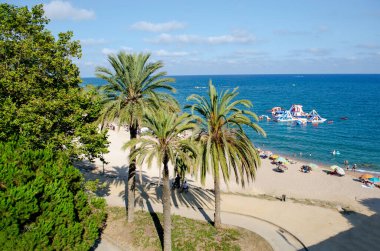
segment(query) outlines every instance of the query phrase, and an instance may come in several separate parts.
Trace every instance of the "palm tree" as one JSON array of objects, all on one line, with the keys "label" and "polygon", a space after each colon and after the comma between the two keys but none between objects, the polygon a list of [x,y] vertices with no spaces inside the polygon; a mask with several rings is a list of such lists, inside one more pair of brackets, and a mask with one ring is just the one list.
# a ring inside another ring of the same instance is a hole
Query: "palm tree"
[{"label": "palm tree", "polygon": [[[96,67],[96,76],[107,81],[107,85],[103,87],[104,103],[104,107],[99,118],[102,128],[106,122],[117,122],[119,127],[123,125],[129,125],[130,136],[131,140],[137,137],[137,133],[143,116],[146,111],[157,109],[164,104],[171,104],[171,107],[177,107],[176,102],[168,93],[158,92],[158,90],[162,89],[174,92],[174,88],[168,84],[175,81],[174,79],[165,77],[167,73],[162,71],[158,72],[163,66],[162,62],[149,63],[150,54],[128,54],[125,52],[120,52],[116,55],[112,54],[108,56],[108,60],[112,67],[112,70],[102,67]],[[132,222],[134,217],[135,195],[135,178],[136,166],[134,161],[130,161],[128,180],[128,222]]]},{"label": "palm tree", "polygon": [[150,129],[152,133],[145,133],[146,136],[131,140],[124,145],[124,149],[131,149],[130,159],[137,160],[137,163],[141,165],[145,160],[150,168],[154,159],[157,161],[157,167],[163,166],[163,194],[162,198],[164,221],[164,250],[171,250],[171,203],[169,177],[169,162],[174,165],[177,157],[181,159],[188,167],[193,165],[193,158],[196,158],[196,146],[191,139],[183,139],[180,135],[188,130],[194,130],[196,126],[191,115],[187,114],[178,115],[177,113],[171,113],[164,110],[160,110],[154,114],[148,114],[145,116],[144,125]]},{"label": "palm tree", "polygon": [[252,129],[260,134],[265,136],[264,130],[256,124],[252,122],[251,118],[257,121],[257,115],[251,111],[239,108],[252,108],[252,103],[248,100],[234,100],[238,93],[236,88],[231,92],[228,90],[218,94],[210,79],[209,86],[209,95],[207,98],[196,95],[189,96],[188,100],[196,102],[192,105],[185,106],[191,109],[193,113],[196,113],[201,124],[201,132],[198,138],[201,144],[200,157],[200,171],[201,181],[204,185],[206,175],[211,171],[214,179],[215,208],[214,221],[214,226],[218,229],[221,225],[221,220],[220,213],[221,209],[220,202],[220,179],[222,175],[226,185],[230,178],[231,172],[233,172],[237,183],[241,182],[243,188],[246,180],[249,182],[255,178],[255,170],[260,164],[260,159],[257,150],[247,136],[242,126],[245,126]]}]

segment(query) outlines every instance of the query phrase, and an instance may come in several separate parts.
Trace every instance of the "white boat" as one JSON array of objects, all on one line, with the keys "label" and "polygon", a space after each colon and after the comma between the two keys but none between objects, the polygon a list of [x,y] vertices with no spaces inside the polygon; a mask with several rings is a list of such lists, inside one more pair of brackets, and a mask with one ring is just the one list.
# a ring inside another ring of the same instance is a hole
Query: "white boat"
[{"label": "white boat", "polygon": [[317,112],[316,110],[313,110],[309,113],[307,121],[310,123],[323,123],[327,120],[326,119],[321,117]]}]

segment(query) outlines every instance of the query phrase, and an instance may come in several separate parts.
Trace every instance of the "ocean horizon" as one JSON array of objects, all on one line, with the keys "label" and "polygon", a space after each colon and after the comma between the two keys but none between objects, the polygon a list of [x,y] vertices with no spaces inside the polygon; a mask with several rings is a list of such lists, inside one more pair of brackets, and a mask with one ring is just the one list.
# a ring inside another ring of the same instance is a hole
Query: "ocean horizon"
[{"label": "ocean horizon", "polygon": [[[348,160],[350,166],[357,163],[358,171],[380,172],[380,117],[376,116],[377,110],[380,106],[380,74],[246,74],[242,75],[179,75],[173,76],[176,80],[174,87],[178,90],[174,95],[181,105],[185,105],[187,97],[192,94],[206,95],[210,78],[219,91],[238,87],[238,99],[249,99],[253,105],[253,111],[258,115],[270,115],[269,111],[272,107],[279,106],[289,109],[292,104],[302,104],[305,112],[309,112],[314,108],[322,117],[328,119],[324,124],[300,126],[293,123],[281,123],[270,121],[261,121],[257,122],[267,133],[266,139],[247,129],[247,134],[257,147],[265,149],[297,159],[324,165],[332,165],[336,164],[342,166],[344,161]],[[83,78],[82,85],[91,84],[98,86],[106,84],[103,80],[91,77]],[[332,150],[339,151],[340,155],[331,155]]]}]

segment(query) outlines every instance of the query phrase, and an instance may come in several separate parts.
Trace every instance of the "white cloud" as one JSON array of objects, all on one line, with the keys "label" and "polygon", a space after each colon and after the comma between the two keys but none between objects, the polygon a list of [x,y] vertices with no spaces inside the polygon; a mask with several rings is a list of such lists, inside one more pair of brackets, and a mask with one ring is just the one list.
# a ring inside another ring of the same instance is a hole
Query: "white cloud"
[{"label": "white cloud", "polygon": [[321,48],[310,48],[306,49],[302,49],[294,50],[290,51],[291,56],[303,56],[305,55],[318,57],[322,57],[331,55],[331,49]]},{"label": "white cloud", "polygon": [[356,47],[361,49],[376,50],[380,49],[380,45],[379,44],[371,43],[366,43],[364,44],[357,44]]},{"label": "white cloud", "polygon": [[232,58],[236,57],[241,58],[247,58],[270,57],[270,56],[267,52],[254,50],[247,49],[249,50],[240,49],[235,51],[230,54],[226,54],[226,57]]},{"label": "white cloud", "polygon": [[210,36],[204,37],[196,35],[189,35],[185,34],[181,35],[173,35],[165,33],[161,34],[157,37],[148,41],[155,43],[195,43],[216,44],[239,43],[252,43],[257,39],[251,34],[243,32],[237,32],[231,34],[216,36]]},{"label": "white cloud", "polygon": [[313,28],[309,30],[298,30],[282,29],[278,29],[273,31],[273,32],[275,35],[284,36],[317,36],[323,34],[321,33],[326,33],[330,32],[330,31],[329,27],[322,25],[321,26]]},{"label": "white cloud", "polygon": [[88,67],[92,67],[97,65],[95,62],[91,61],[88,61],[84,62],[84,65]]},{"label": "white cloud", "polygon": [[113,49],[109,48],[104,48],[100,51],[105,55],[113,54],[117,54],[118,52],[119,51],[124,51],[128,53],[132,52],[133,50],[133,48],[125,46],[122,46],[120,49],[120,50]]},{"label": "white cloud", "polygon": [[113,49],[107,48],[103,48],[101,52],[106,55],[112,54],[116,54],[117,51]]},{"label": "white cloud", "polygon": [[60,1],[61,0],[56,0],[44,5],[43,8],[47,17],[53,20],[83,20],[94,19],[95,15],[94,11],[85,9],[81,9],[73,7],[70,2]]},{"label": "white cloud", "polygon": [[322,25],[317,28],[317,32],[324,33],[325,32],[329,32],[330,30],[328,26]]},{"label": "white cloud", "polygon": [[188,52],[182,51],[177,51],[171,52],[164,50],[159,50],[154,52],[154,53],[156,56],[167,57],[180,57],[187,56],[191,53]]},{"label": "white cloud", "polygon": [[148,41],[150,41],[156,43],[176,43],[174,42],[181,43],[196,43],[201,41],[201,39],[199,36],[191,35],[173,35],[165,33],[161,34],[155,38]]},{"label": "white cloud", "polygon": [[89,39],[80,39],[81,44],[84,45],[99,45],[107,43],[108,42],[104,39],[103,38],[99,39],[87,38]]},{"label": "white cloud", "polygon": [[121,50],[128,52],[132,52],[133,50],[133,48],[125,46],[123,46],[122,45]]},{"label": "white cloud", "polygon": [[310,34],[310,32],[304,31],[297,31],[285,29],[279,29],[274,31],[274,34],[282,36],[302,36]]},{"label": "white cloud", "polygon": [[175,30],[182,29],[185,27],[185,24],[177,21],[174,21],[162,23],[153,23],[144,21],[140,21],[131,25],[131,28],[137,30],[152,32],[167,32]]}]

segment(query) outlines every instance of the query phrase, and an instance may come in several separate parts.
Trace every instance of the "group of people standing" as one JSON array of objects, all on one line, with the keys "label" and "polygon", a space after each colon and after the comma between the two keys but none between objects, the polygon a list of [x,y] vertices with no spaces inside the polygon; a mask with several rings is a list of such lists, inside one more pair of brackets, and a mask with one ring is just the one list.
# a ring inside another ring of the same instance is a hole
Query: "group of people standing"
[{"label": "group of people standing", "polygon": [[[344,164],[346,168],[346,170],[349,170],[349,163],[347,159],[346,161],[345,159]],[[354,173],[356,170],[357,166],[358,165],[354,164],[353,163],[351,171],[352,170]]]},{"label": "group of people standing", "polygon": [[188,192],[188,188],[189,189],[186,179],[182,184],[182,187],[181,184],[181,177],[178,173],[176,177],[177,178],[175,178],[173,183],[172,184],[172,190],[179,189],[181,193],[182,192]]}]

